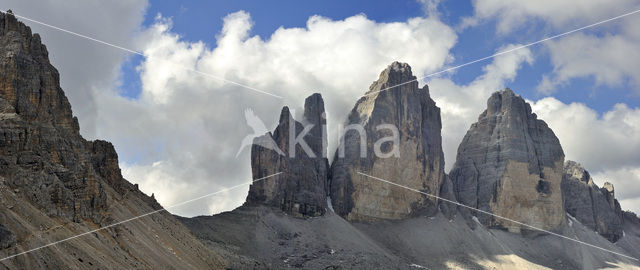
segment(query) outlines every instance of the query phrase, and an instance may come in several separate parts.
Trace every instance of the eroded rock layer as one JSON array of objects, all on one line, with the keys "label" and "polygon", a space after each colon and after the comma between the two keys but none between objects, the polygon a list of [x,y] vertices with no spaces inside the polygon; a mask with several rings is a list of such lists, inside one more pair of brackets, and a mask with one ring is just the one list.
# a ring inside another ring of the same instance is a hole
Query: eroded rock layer
[{"label": "eroded rock layer", "polygon": [[[566,222],[562,200],[561,184],[564,159],[564,154],[558,139],[544,121],[538,119],[531,111],[531,107],[520,96],[515,95],[509,88],[495,93],[489,98],[486,109],[468,131],[459,147],[456,162],[450,174],[457,200],[463,204],[543,229],[555,229]],[[475,214],[481,223],[494,227],[501,227],[517,232],[526,227],[489,215],[460,208],[467,217]]]},{"label": "eroded rock layer", "polygon": [[613,185],[606,181],[601,189],[596,185],[588,172],[580,164],[573,161],[567,161],[564,166],[564,170],[562,184],[562,189],[564,196],[564,203],[566,211],[587,227],[591,228],[610,241],[615,243],[623,234],[623,213],[619,204],[615,197]]},{"label": "eroded rock layer", "polygon": [[379,219],[400,219],[421,213],[432,214],[437,208],[437,200],[431,197],[367,177],[359,174],[364,173],[434,195],[438,195],[444,178],[444,158],[441,145],[441,125],[440,110],[430,97],[427,85],[420,90],[408,64],[394,62],[383,71],[364,96],[358,100],[348,117],[340,143],[331,167],[331,181],[330,188],[333,207],[336,212],[349,220],[364,221],[371,221]]}]

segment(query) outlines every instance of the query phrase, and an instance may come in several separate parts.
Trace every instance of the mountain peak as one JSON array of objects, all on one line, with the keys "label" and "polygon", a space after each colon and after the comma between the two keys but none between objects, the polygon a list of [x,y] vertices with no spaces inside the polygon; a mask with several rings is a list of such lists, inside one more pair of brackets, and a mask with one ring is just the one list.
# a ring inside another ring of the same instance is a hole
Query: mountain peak
[{"label": "mountain peak", "polygon": [[565,162],[562,181],[563,200],[566,211],[587,227],[591,228],[610,241],[615,242],[623,236],[623,214],[619,202],[615,199],[614,188],[612,184],[608,182],[604,183],[602,188],[599,188],[584,167],[578,163],[573,161]]},{"label": "mountain peak", "polygon": [[484,117],[488,115],[501,114],[517,114],[527,118],[537,119],[537,115],[533,114],[531,107],[521,96],[516,94],[509,88],[504,89],[493,93],[487,101],[487,110],[479,117]]},{"label": "mountain peak", "polygon": [[[470,128],[459,147],[456,162],[450,174],[457,194],[457,199],[462,203],[473,207],[528,224],[537,224],[546,229],[555,229],[564,224],[564,210],[562,204],[561,184],[564,155],[558,139],[548,126],[542,121],[537,119],[524,99],[507,88],[492,94],[487,103],[487,108]],[[517,232],[527,228],[485,215],[476,216],[482,224],[508,229]],[[475,214],[462,209],[465,216]]]},{"label": "mountain peak", "polygon": [[369,88],[369,92],[376,92],[382,90],[392,90],[401,89],[401,86],[408,85],[412,88],[418,88],[418,84],[417,79],[412,73],[411,67],[407,63],[403,63],[395,61],[386,67],[380,74],[378,80],[374,81]]},{"label": "mountain peak", "polygon": [[[346,124],[360,126],[367,136],[361,135],[357,132],[344,132],[331,167],[331,195],[332,205],[336,213],[350,220],[361,221],[369,221],[381,219],[403,219],[418,214],[433,214],[437,209],[438,201],[425,195],[417,193],[408,193],[404,190],[389,189],[385,183],[377,182],[362,177],[357,172],[367,173],[383,179],[393,179],[401,184],[436,196],[440,195],[441,185],[444,180],[444,158],[442,150],[441,123],[440,110],[429,96],[426,87],[419,89],[416,77],[412,75],[410,66],[405,63],[394,62],[381,72],[379,79],[370,86],[370,94],[357,101],[350,114]],[[402,138],[401,142],[387,145],[384,156],[375,154],[377,141],[394,132],[382,133],[386,124],[397,129],[397,138]],[[397,155],[393,155],[395,146],[397,151]]]},{"label": "mountain peak", "polygon": [[6,83],[0,84],[0,99],[4,99],[13,109],[12,111],[25,120],[51,124],[55,127],[73,131],[77,134],[79,130],[77,119],[73,117],[70,103],[59,85],[59,73],[49,62],[47,49],[41,42],[39,34],[32,34],[30,28],[18,20],[10,13],[0,13],[0,61],[3,65],[2,69],[6,76]]},{"label": "mountain peak", "polygon": [[411,75],[412,75],[411,68],[409,64],[396,61],[395,61],[388,65],[388,66],[383,72],[387,71],[388,72],[394,72],[407,73]]},{"label": "mountain peak", "polygon": [[288,106],[283,106],[283,107],[280,114],[279,121],[280,124],[288,122],[291,117],[291,115],[290,110]]},{"label": "mountain peak", "polygon": [[[162,207],[152,198],[147,196],[122,176],[118,163],[118,156],[112,144],[101,140],[87,141],[79,134],[78,121],[72,115],[71,106],[59,84],[59,72],[50,64],[47,51],[38,34],[32,34],[30,28],[8,13],[0,13],[0,197],[5,207],[0,207],[0,248],[5,258],[1,264],[6,269],[38,269],[61,268],[81,269],[89,267],[126,269],[135,268],[183,268],[186,260],[194,268],[219,269],[224,267],[222,259],[210,251],[168,213],[156,213]],[[100,226],[103,230],[95,237],[85,237],[82,241],[68,242],[50,248],[41,244],[80,237],[79,232],[93,231]],[[112,228],[116,221],[128,221],[147,213],[155,213],[152,220],[141,219],[131,223],[123,222]],[[38,252],[18,252],[30,249]]]},{"label": "mountain peak", "polygon": [[571,176],[571,177],[579,180],[585,184],[589,185],[593,185],[594,184],[592,179],[588,171],[586,171],[584,167],[579,163],[571,160],[567,160],[564,165],[564,169],[563,169],[565,174]]},{"label": "mountain peak", "polygon": [[324,214],[326,210],[326,193],[328,162],[324,155],[326,155],[326,137],[321,134],[326,133],[324,117],[320,114],[324,113],[324,104],[320,94],[313,94],[305,100],[305,121],[315,126],[303,138],[305,144],[309,146],[312,153],[308,153],[292,136],[299,137],[305,126],[292,118],[289,108],[285,105],[281,111],[279,124],[271,134],[266,134],[256,139],[251,149],[251,163],[253,178],[260,179],[278,173],[282,173],[270,179],[252,183],[246,199],[245,205],[265,205],[278,208],[286,213],[300,217],[319,216]]}]

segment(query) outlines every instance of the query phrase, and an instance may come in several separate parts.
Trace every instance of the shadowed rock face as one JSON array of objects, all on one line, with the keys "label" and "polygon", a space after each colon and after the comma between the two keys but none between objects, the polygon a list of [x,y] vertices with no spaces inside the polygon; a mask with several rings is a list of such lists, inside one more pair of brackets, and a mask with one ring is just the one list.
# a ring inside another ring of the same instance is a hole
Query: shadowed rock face
[{"label": "shadowed rock face", "polygon": [[[260,179],[276,173],[283,172],[279,175],[255,182],[251,185],[246,201],[248,205],[262,204],[279,208],[289,214],[302,217],[311,216],[318,216],[325,213],[327,206],[327,185],[328,161],[326,157],[326,128],[326,121],[324,115],[324,104],[322,98],[318,93],[306,98],[303,124],[294,120],[287,107],[282,108],[279,123],[273,133],[269,133],[254,139],[251,152],[251,160],[253,179]],[[296,143],[294,138],[300,136],[302,132],[307,132],[304,138],[304,142],[308,147],[307,152],[301,143]],[[265,146],[273,145],[278,149],[270,148]],[[290,147],[294,142],[296,147]]]},{"label": "shadowed rock face", "polygon": [[[565,217],[562,200],[561,184],[564,155],[558,139],[547,125],[532,114],[530,106],[519,96],[515,94],[509,89],[494,93],[487,102],[488,108],[479,117],[478,121],[472,125],[459,147],[456,162],[450,174],[457,200],[463,204],[543,229],[556,229],[565,222]],[[505,228],[516,232],[527,228],[498,218],[461,208],[465,216],[474,215],[485,225]]]},{"label": "shadowed rock face", "polygon": [[4,72],[0,80],[0,94],[6,107],[2,113],[9,114],[14,113],[19,114],[24,121],[37,121],[43,123],[53,124],[58,128],[63,128],[73,133],[78,133],[79,129],[77,119],[72,116],[71,107],[59,84],[59,75],[57,71],[49,62],[47,49],[41,42],[39,34],[31,34],[30,28],[18,21],[11,15],[2,15],[0,22],[0,46],[1,50],[0,59],[0,69]]},{"label": "shadowed rock face", "polygon": [[[381,73],[378,80],[371,85],[366,95],[358,100],[347,120],[343,136],[331,167],[331,181],[330,188],[333,207],[336,212],[349,220],[362,221],[373,221],[379,219],[401,219],[417,214],[433,214],[437,207],[437,200],[422,194],[384,183],[358,174],[360,172],[384,179],[438,196],[444,179],[444,159],[441,144],[441,125],[440,110],[429,96],[428,87],[420,89],[409,65],[402,63],[394,62]],[[386,138],[392,138],[394,132],[383,125],[397,126],[399,140],[395,146],[391,140],[384,142]],[[349,126],[351,125],[362,127],[361,133]],[[377,148],[382,155],[376,154]]]},{"label": "shadowed rock face", "polygon": [[[118,164],[118,157],[112,144],[102,140],[88,141],[80,136],[77,119],[72,116],[71,106],[59,84],[59,73],[49,62],[46,48],[37,34],[32,35],[30,28],[18,21],[13,15],[0,12],[0,206],[0,257],[3,258],[50,243],[145,214],[161,208],[155,200],[147,196],[122,177]],[[182,225],[167,212],[159,212],[134,221],[107,228],[97,233],[1,261],[0,268],[15,269],[75,269],[96,268],[119,269],[162,268],[219,269],[223,267],[222,260],[206,248]]]},{"label": "shadowed rock face", "polygon": [[566,211],[587,227],[591,228],[610,241],[615,243],[623,234],[623,214],[620,205],[614,196],[614,189],[612,184],[605,182],[603,188],[599,188],[594,182],[589,173],[580,164],[573,161],[567,161],[564,166],[564,170],[562,184],[562,189],[564,197],[564,203]]},{"label": "shadowed rock face", "polygon": [[41,44],[39,34],[32,35],[30,29],[10,15],[2,15],[0,19],[0,101],[2,109],[2,120],[0,124],[0,175],[7,178],[7,185],[22,192],[47,213],[71,219],[77,222],[86,218],[98,223],[104,218],[100,213],[107,208],[106,184],[111,184],[120,191],[124,191],[126,187],[117,164],[117,156],[113,147],[110,143],[102,141],[89,142],[80,137],[77,119],[72,116],[71,107],[63,91],[59,85],[59,75],[56,69],[49,63],[47,49]]}]

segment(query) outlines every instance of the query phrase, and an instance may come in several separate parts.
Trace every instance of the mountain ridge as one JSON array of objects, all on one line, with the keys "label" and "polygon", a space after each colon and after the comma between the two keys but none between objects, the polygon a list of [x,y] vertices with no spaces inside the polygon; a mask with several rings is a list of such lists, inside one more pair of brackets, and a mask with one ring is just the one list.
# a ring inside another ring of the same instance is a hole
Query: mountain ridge
[{"label": "mountain ridge", "polygon": [[[169,267],[194,269],[223,267],[225,262],[196,239],[190,231],[164,210],[114,227],[109,225],[163,209],[158,203],[122,177],[118,163],[118,157],[112,144],[103,140],[87,141],[80,135],[78,121],[72,114],[71,106],[59,84],[59,73],[49,62],[47,50],[37,34],[32,34],[30,28],[16,19],[11,13],[0,13],[0,199],[2,203],[0,207],[0,266],[11,269],[101,268],[108,269]],[[105,226],[110,226],[96,231],[91,235],[82,235]]]},{"label": "mountain ridge", "polygon": [[[107,140],[86,141],[79,133],[80,128],[59,82],[59,73],[49,62],[48,53],[39,36],[10,14],[0,12],[0,213],[0,244],[1,266],[11,269],[89,268],[121,269],[126,268],[250,269],[297,268],[323,269],[420,268],[440,269],[519,268],[587,269],[604,267],[637,268],[638,262],[618,254],[640,257],[640,220],[634,213],[621,211],[612,185],[597,187],[584,169],[564,162],[564,154],[552,131],[532,113],[529,105],[509,89],[497,92],[488,99],[487,107],[461,144],[461,165],[468,159],[481,166],[501,167],[500,173],[490,174],[491,181],[475,180],[486,184],[482,191],[489,204],[477,208],[514,218],[527,218],[527,222],[611,251],[607,252],[546,233],[535,233],[466,212],[437,197],[459,202],[474,201],[465,195],[467,180],[475,177],[462,166],[456,166],[456,173],[445,174],[440,110],[430,96],[428,85],[420,88],[407,63],[392,62],[355,104],[346,124],[360,124],[370,137],[362,141],[350,134],[340,145],[346,154],[329,163],[326,157],[326,122],[323,99],[319,93],[306,98],[303,119],[295,121],[286,106],[281,110],[279,124],[274,131],[253,140],[251,164],[254,180],[281,171],[281,175],[251,184],[245,204],[232,211],[215,215],[190,218],[176,217],[162,210],[162,206],[121,176],[116,150]],[[432,196],[394,187],[355,175],[360,171],[403,184]],[[507,203],[521,201],[516,208],[525,213],[529,210],[548,209],[549,215],[517,216]],[[289,138],[301,135],[309,123],[309,152],[300,144],[291,146]],[[583,214],[568,215],[575,205],[592,207]],[[465,151],[472,148],[495,157],[496,162]],[[153,214],[84,235],[88,232],[149,213]],[[396,130],[375,128],[386,124],[396,126],[399,141],[390,140]],[[520,184],[522,189],[506,189],[505,183]],[[364,158],[358,156],[360,148],[368,150]],[[61,240],[55,247],[45,246]]]},{"label": "mountain ridge", "polygon": [[[399,148],[403,162],[394,162],[377,172],[370,173],[377,158],[370,154],[376,140],[390,134],[377,135],[363,140],[344,131],[327,179],[332,210],[327,204],[324,214],[311,216],[295,215],[264,204],[246,204],[234,210],[215,215],[179,219],[208,246],[223,253],[232,251],[237,257],[230,262],[238,268],[268,269],[275,268],[345,269],[391,268],[412,269],[423,267],[431,269],[511,269],[515,268],[546,269],[638,268],[638,262],[630,258],[639,255],[634,247],[640,245],[640,225],[635,214],[617,210],[612,185],[596,191],[604,195],[597,202],[606,202],[609,210],[603,208],[602,213],[614,213],[622,216],[624,230],[631,233],[615,239],[607,236],[612,227],[601,228],[587,223],[583,225],[583,216],[574,217],[565,211],[580,197],[563,194],[570,172],[564,162],[564,153],[558,139],[550,128],[532,112],[529,103],[509,89],[496,92],[487,100],[487,108],[470,128],[459,148],[456,164],[447,176],[443,170],[434,170],[433,164],[444,166],[442,155],[424,153],[442,153],[439,109],[429,97],[427,85],[419,89],[407,64],[394,62],[381,72],[379,78],[356,103],[345,124],[363,125],[368,135],[377,131],[366,125],[392,124],[398,126],[399,144],[414,140],[434,147],[435,151],[415,151],[421,147]],[[408,186],[411,190],[364,178],[360,171],[388,181]],[[432,201],[421,208],[412,203],[427,197],[415,191],[431,194]],[[426,176],[430,171],[440,175],[432,189],[428,187]],[[425,174],[386,174],[390,171],[424,169]],[[411,117],[424,117],[427,121],[403,121],[404,111],[413,111]],[[422,128],[411,128],[414,123],[430,125],[427,132],[421,134]],[[360,193],[377,194],[382,201],[356,195]],[[540,229],[510,222],[504,218],[520,221]],[[297,182],[308,181],[303,176],[286,180]],[[605,252],[582,243],[589,243],[610,251]],[[480,211],[471,210],[453,203],[462,203]],[[575,242],[556,235],[566,235],[579,240]],[[362,149],[368,150],[364,156],[356,157]],[[388,147],[381,153],[392,153],[392,148]],[[469,203],[478,201],[481,195],[484,204]],[[250,236],[237,237],[240,231]],[[256,163],[252,151],[252,169]],[[318,144],[315,137],[310,143]],[[342,149],[346,156],[339,156]],[[390,198],[392,203],[383,201]]]}]

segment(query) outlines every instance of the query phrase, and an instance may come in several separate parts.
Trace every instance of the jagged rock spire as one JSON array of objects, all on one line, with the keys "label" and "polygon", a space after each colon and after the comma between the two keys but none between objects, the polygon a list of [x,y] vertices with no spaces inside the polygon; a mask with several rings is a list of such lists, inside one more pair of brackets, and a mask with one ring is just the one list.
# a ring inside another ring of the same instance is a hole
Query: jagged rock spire
[{"label": "jagged rock spire", "polygon": [[[323,215],[327,207],[326,199],[328,160],[321,155],[326,152],[326,137],[323,137],[326,122],[324,118],[324,103],[320,94],[314,94],[306,99],[303,123],[294,120],[288,107],[283,107],[280,116],[278,125],[272,134],[268,133],[255,139],[251,151],[251,160],[253,179],[259,179],[276,173],[283,172],[281,174],[256,182],[251,185],[246,201],[247,205],[262,204],[276,207],[289,214],[302,217]],[[307,132],[302,143],[296,143],[296,137],[300,137],[302,132]],[[304,129],[310,125],[314,125],[308,130]],[[270,145],[277,147],[272,149],[266,146]],[[305,149],[303,143],[311,149]]]},{"label": "jagged rock spire", "polygon": [[[444,180],[444,159],[441,144],[441,127],[440,110],[429,96],[428,87],[418,88],[418,83],[412,73],[409,64],[394,62],[380,73],[379,80],[372,83],[367,94],[358,101],[349,115],[346,126],[355,125],[362,128],[362,135],[357,129],[345,130],[331,168],[331,182],[330,187],[332,203],[336,212],[350,220],[367,221],[382,219],[400,219],[419,214],[433,214],[437,208],[437,200],[422,194],[410,191],[359,175],[358,172],[362,172],[436,195],[440,193],[440,187]],[[397,145],[387,142],[379,147],[385,158],[376,154],[376,140],[392,136],[397,132]],[[395,131],[387,127],[394,127]],[[397,155],[393,154],[397,149]]]}]

